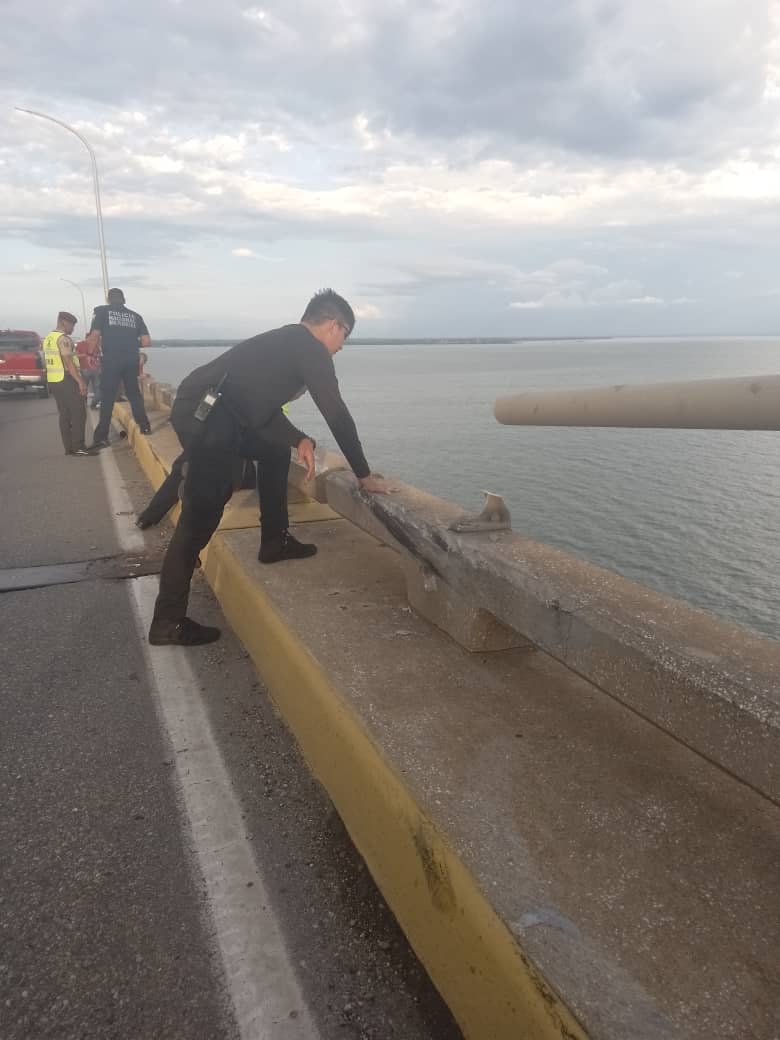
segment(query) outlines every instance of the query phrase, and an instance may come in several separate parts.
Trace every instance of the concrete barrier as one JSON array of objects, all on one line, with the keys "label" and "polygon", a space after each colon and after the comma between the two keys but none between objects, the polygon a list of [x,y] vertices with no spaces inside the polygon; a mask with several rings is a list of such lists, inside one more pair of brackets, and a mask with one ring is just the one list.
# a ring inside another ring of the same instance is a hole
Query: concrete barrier
[{"label": "concrete barrier", "polygon": [[[538,647],[706,757],[780,803],[780,642],[762,637],[557,550],[510,532],[459,534],[450,529],[463,511],[454,505],[405,484],[396,496],[366,496],[348,474],[336,474],[327,481],[328,501],[335,511],[404,554],[411,602],[424,615],[471,650],[502,649],[525,642]],[[480,625],[490,636],[480,641]]]},{"label": "concrete barrier", "polygon": [[315,478],[307,482],[304,468],[292,459],[289,484],[305,497],[323,504],[398,551],[410,605],[470,652],[487,652],[523,647],[539,647],[696,751],[780,804],[780,644],[565,553],[509,531],[461,533],[453,530],[464,513],[460,507],[403,483],[399,494],[378,497],[361,491],[341,454],[318,450]]}]

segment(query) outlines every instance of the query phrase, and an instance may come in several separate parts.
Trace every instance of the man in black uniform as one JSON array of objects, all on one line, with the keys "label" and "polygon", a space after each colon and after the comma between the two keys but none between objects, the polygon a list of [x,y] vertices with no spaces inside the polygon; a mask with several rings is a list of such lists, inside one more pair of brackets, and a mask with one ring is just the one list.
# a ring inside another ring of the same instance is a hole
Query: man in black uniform
[{"label": "man in black uniform", "polygon": [[142,433],[147,434],[151,432],[138,381],[140,347],[149,347],[151,342],[147,327],[142,316],[126,307],[124,294],[121,289],[111,288],[107,296],[108,304],[95,308],[89,335],[87,339],[88,349],[94,353],[102,344],[102,354],[100,418],[94,434],[93,448],[107,447],[110,422],[113,408],[120,384],[124,384],[126,396],[131,406],[133,416]]},{"label": "man in black uniform", "polygon": [[199,645],[219,639],[220,629],[201,625],[186,616],[190,584],[199,553],[212,536],[243,469],[243,459],[258,459],[260,472],[265,474],[265,488],[261,489],[263,516],[260,557],[264,563],[313,555],[317,547],[298,542],[287,530],[286,486],[291,446],[296,448],[299,460],[307,467],[309,479],[314,475],[314,442],[292,424],[280,409],[306,386],[364,490],[383,493],[393,489],[381,479],[372,475],[362,449],[354,422],[340,394],[333,359],[354,327],[354,313],[345,299],[328,288],[317,293],[309,303],[299,324],[287,325],[243,341],[213,361],[191,372],[178,388],[170,419],[182,444],[186,461],[181,515],[164,560],[149,640],[152,645]]}]

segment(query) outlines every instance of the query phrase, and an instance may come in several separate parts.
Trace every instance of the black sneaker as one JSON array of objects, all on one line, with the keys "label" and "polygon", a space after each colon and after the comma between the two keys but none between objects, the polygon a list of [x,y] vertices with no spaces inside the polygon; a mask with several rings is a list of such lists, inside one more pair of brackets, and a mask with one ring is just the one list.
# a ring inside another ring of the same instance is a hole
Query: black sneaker
[{"label": "black sneaker", "polygon": [[288,530],[278,536],[261,542],[258,559],[261,563],[270,564],[286,560],[311,557],[317,553],[317,546],[313,544],[302,543],[289,533]]},{"label": "black sneaker", "polygon": [[148,639],[149,644],[156,646],[170,645],[191,646],[208,644],[219,640],[221,633],[219,628],[202,625],[187,617],[177,622],[173,622],[157,619],[153,620],[149,630]]},{"label": "black sneaker", "polygon": [[90,450],[99,450],[103,448],[109,447],[109,441],[106,439],[102,439],[100,440],[94,440],[90,446]]},{"label": "black sneaker", "polygon": [[140,433],[143,435],[150,435],[152,431],[150,424],[145,425],[140,427]]},{"label": "black sneaker", "polygon": [[72,450],[69,454],[76,456],[91,456],[96,453],[84,447],[78,449]]}]

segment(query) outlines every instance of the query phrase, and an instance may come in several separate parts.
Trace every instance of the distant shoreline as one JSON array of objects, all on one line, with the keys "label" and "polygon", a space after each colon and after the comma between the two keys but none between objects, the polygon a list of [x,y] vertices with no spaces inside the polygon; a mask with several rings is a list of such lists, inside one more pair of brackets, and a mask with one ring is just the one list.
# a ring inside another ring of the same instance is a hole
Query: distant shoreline
[{"label": "distant shoreline", "polygon": [[[349,345],[447,345],[500,344],[504,345],[528,342],[574,342],[616,339],[622,337],[606,336],[557,337],[553,336],[507,337],[483,336],[479,337],[417,337],[349,338]],[[223,346],[227,348],[237,344],[242,339],[200,339],[166,338],[154,343],[155,347],[173,347]]]},{"label": "distant shoreline", "polygon": [[[581,336],[513,336],[509,337],[491,336],[457,337],[357,337],[349,339],[348,344],[358,346],[470,345],[507,345],[533,343],[580,343],[640,340],[658,341],[756,339],[780,339],[780,334],[772,333],[716,334],[701,333],[679,335],[638,334],[622,336],[612,334]],[[172,348],[223,347],[227,349],[243,341],[244,337],[228,339],[165,337],[154,341],[154,348]]]}]

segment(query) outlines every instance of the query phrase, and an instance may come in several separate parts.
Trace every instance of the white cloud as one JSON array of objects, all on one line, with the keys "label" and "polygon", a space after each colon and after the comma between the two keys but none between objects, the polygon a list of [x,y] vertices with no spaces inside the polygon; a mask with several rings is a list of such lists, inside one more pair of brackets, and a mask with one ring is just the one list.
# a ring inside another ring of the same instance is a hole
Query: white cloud
[{"label": "white cloud", "polygon": [[233,164],[240,162],[244,156],[246,144],[246,139],[244,134],[233,136],[225,134],[219,134],[210,138],[204,139],[192,138],[174,145],[174,149],[180,155],[203,162],[209,159],[224,163]]},{"label": "white cloud", "polygon": [[[13,3],[3,19],[7,58],[0,76],[0,217],[6,251],[44,272],[64,260],[94,265],[94,206],[89,166],[83,147],[58,126],[12,112],[14,103],[50,111],[86,134],[98,157],[112,270],[141,261],[180,272],[182,285],[209,285],[211,299],[229,300],[237,279],[230,255],[268,262],[263,292],[291,308],[302,283],[340,282],[361,304],[362,317],[391,333],[393,322],[450,321],[468,304],[471,327],[512,331],[552,316],[564,330],[592,315],[609,332],[614,314],[628,309],[654,320],[713,323],[717,308],[752,327],[755,299],[771,300],[780,257],[780,0],[661,0],[657,3],[566,0],[543,6],[527,0],[442,0],[417,7],[392,0],[339,0],[339,34],[324,33],[334,15],[310,0],[298,11],[276,0],[260,4],[138,1],[133,10],[107,12],[93,0],[54,9],[46,0]],[[91,61],[75,65],[53,100],[47,73],[63,38],[75,50],[89,47]],[[167,276],[167,300],[189,313],[194,302]],[[151,74],[139,76],[132,56],[142,51]],[[44,20],[49,30],[43,39],[33,29]],[[231,321],[237,309],[226,301],[224,318]],[[312,62],[310,39],[322,43]],[[245,264],[247,285],[258,269]],[[780,324],[780,308],[764,315]]]},{"label": "white cloud", "polygon": [[184,164],[179,160],[172,159],[168,156],[160,156],[138,155],[134,159],[143,169],[159,173],[181,173],[184,168]]},{"label": "white cloud", "polygon": [[354,117],[352,125],[360,147],[366,152],[374,151],[383,146],[392,142],[392,136],[386,128],[379,133],[373,132],[370,128],[370,121],[364,113],[360,113]]},{"label": "white cloud", "polygon": [[513,280],[516,288],[520,288],[526,298],[509,302],[509,308],[513,310],[562,310],[584,308],[607,308],[645,306],[666,306],[670,303],[693,302],[684,297],[669,301],[657,296],[643,292],[642,284],[635,279],[609,280],[609,271],[604,267],[586,263],[576,258],[564,258],[528,275],[518,273]]}]

